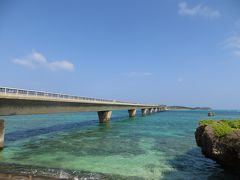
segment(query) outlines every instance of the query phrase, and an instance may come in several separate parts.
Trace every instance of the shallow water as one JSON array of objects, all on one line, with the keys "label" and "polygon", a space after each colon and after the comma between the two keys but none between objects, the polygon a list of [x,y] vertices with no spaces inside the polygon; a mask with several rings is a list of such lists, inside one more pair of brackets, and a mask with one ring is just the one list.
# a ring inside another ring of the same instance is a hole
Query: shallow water
[{"label": "shallow water", "polygon": [[[194,137],[194,132],[199,120],[208,118],[207,111],[173,111],[158,113],[142,117],[140,115],[134,118],[128,118],[127,111],[114,111],[111,123],[98,125],[97,113],[68,113],[41,115],[11,116],[3,117],[6,121],[5,149],[0,154],[0,171],[15,171],[12,169],[29,172],[29,170],[44,174],[49,173],[57,176],[70,177],[80,177],[84,176],[86,172],[92,176],[97,177],[103,177],[107,179],[196,179],[237,179],[237,177],[225,171],[214,162],[203,157],[199,149],[196,145]],[[217,115],[214,119],[235,119],[240,117],[240,111],[215,111]]]}]

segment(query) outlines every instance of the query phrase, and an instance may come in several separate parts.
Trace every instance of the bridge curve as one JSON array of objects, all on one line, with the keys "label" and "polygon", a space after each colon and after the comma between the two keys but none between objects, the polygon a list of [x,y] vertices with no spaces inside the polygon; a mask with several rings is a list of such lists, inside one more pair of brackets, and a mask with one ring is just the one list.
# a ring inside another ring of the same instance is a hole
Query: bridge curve
[{"label": "bridge curve", "polygon": [[[7,115],[16,115],[39,114],[57,113],[64,112],[98,112],[99,122],[102,123],[107,122],[111,119],[112,110],[128,110],[129,117],[133,117],[136,115],[137,109],[141,109],[142,115],[146,115],[155,112],[161,112],[166,110],[166,106],[162,105],[136,103],[111,100],[84,97],[74,96],[64,94],[30,90],[20,89],[5,87],[0,87],[0,116]],[[4,137],[4,121],[0,121],[0,148],[3,147]]]},{"label": "bridge curve", "polygon": [[[142,109],[144,114],[146,114],[146,110],[143,109],[148,109],[148,111],[164,111],[166,107],[162,105],[135,103],[127,102],[112,100],[101,99],[75,96],[57,93],[52,93],[40,91],[27,90],[23,89],[10,88],[6,87],[0,87],[0,115],[8,115],[31,114],[45,114],[49,113],[70,112],[95,112],[117,110],[121,110],[128,109],[126,110],[138,109]],[[133,117],[133,115],[129,110],[129,116]]]}]

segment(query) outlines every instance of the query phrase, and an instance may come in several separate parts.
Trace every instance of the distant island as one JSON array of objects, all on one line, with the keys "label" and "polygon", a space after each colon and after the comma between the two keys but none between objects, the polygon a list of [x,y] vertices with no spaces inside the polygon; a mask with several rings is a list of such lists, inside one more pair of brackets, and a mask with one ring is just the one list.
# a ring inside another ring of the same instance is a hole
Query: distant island
[{"label": "distant island", "polygon": [[167,106],[167,109],[170,110],[211,110],[211,108],[209,107],[192,107],[178,106]]}]

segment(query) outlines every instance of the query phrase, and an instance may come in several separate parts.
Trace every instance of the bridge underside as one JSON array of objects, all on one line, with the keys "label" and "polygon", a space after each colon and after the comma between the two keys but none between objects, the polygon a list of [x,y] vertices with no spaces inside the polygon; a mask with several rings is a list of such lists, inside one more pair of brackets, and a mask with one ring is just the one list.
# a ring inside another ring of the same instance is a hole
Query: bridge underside
[{"label": "bridge underside", "polygon": [[[141,109],[142,115],[149,114],[155,112],[165,111],[165,107],[157,106],[146,106],[135,104],[136,105],[130,104],[123,104],[114,102],[110,103],[102,102],[104,103],[96,102],[80,102],[68,101],[46,100],[32,99],[10,98],[0,98],[0,116],[11,115],[16,115],[39,114],[59,113],[68,112],[98,112],[99,122],[102,123],[108,122],[111,118],[112,110],[128,110],[129,117],[135,117],[137,109]],[[0,119],[0,149],[4,148],[4,121]]]},{"label": "bridge underside", "polygon": [[[122,110],[143,109],[154,109],[153,107],[143,106],[118,105],[110,104],[89,103],[69,102],[53,101],[49,101],[43,100],[45,101],[37,100],[15,99],[0,99],[0,115],[15,115],[36,114],[46,114],[50,113],[71,112],[96,112],[101,111],[118,110]],[[131,116],[135,115],[135,113],[132,114],[132,110],[131,112]]]},{"label": "bridge underside", "polygon": [[[67,95],[56,93],[52,93],[37,91],[20,89],[12,88],[0,87],[0,116],[15,115],[40,114],[58,113],[77,112],[98,112],[99,122],[102,123],[108,122],[111,118],[112,110],[128,110],[129,117],[135,117],[137,109],[141,109],[142,115],[150,114],[154,112],[166,111],[165,106],[156,105],[150,104],[132,103],[120,101],[99,99]],[[0,150],[4,145],[4,120],[0,120]]]}]

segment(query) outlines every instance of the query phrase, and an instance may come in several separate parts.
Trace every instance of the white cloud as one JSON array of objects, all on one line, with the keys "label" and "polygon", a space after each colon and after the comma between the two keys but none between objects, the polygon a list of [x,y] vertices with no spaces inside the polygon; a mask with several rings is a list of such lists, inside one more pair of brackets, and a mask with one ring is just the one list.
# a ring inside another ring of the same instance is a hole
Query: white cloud
[{"label": "white cloud", "polygon": [[223,46],[226,48],[230,49],[235,56],[240,57],[240,35],[234,35],[228,38],[223,42]]},{"label": "white cloud", "polygon": [[150,76],[153,74],[149,72],[126,72],[128,73],[123,73],[124,76],[133,77],[141,77]]},{"label": "white cloud", "polygon": [[16,64],[24,66],[31,68],[34,68],[34,63],[33,65],[32,61],[29,61],[25,59],[15,59],[12,61]]},{"label": "white cloud", "polygon": [[204,6],[200,4],[197,5],[192,7],[189,7],[187,3],[186,2],[182,2],[178,4],[178,9],[179,7],[178,11],[180,15],[189,16],[199,16],[211,18],[216,18],[220,16],[220,12],[218,10],[214,10],[208,7],[209,6]]},{"label": "white cloud", "polygon": [[64,61],[57,61],[49,63],[49,68],[53,70],[57,70],[59,69],[71,71],[74,69],[74,65],[71,63],[67,61],[63,60]]},{"label": "white cloud", "polygon": [[46,68],[52,71],[63,70],[69,71],[73,71],[74,69],[74,65],[70,62],[65,60],[55,61],[48,61],[46,57],[40,53],[36,52],[32,52],[31,54],[26,56],[22,58],[18,58],[13,60],[14,63],[18,65],[25,66],[25,67],[34,69],[39,67]]}]

